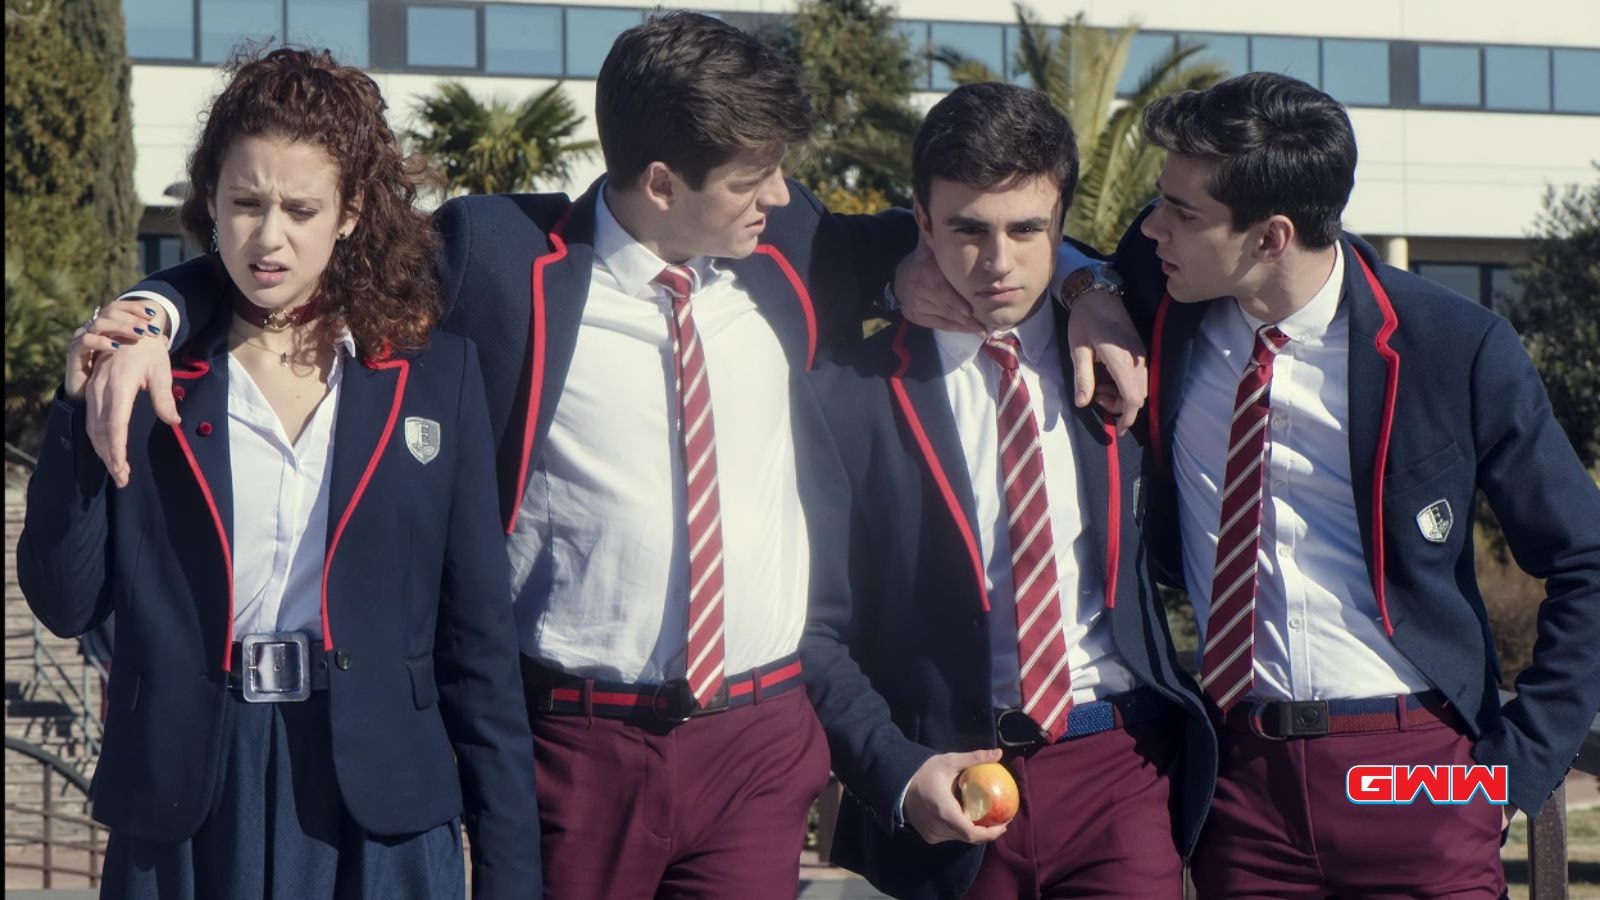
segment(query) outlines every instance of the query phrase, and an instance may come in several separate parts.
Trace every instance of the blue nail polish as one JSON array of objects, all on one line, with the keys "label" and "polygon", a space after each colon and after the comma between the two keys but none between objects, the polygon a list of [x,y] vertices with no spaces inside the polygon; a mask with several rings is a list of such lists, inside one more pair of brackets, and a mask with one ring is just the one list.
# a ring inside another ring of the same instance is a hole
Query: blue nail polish
[{"label": "blue nail polish", "polygon": [[141,335],[145,333],[145,329],[139,326],[134,326],[132,330],[137,334],[141,334]]},{"label": "blue nail polish", "polygon": [[149,333],[158,335],[161,334],[161,329],[153,324],[148,327]]},{"label": "blue nail polish", "polygon": [[111,345],[113,349],[119,349],[121,345],[119,342],[113,341],[112,340]]},{"label": "blue nail polish", "polygon": [[145,307],[145,312],[148,316],[153,318],[156,314],[156,310],[150,307]]}]

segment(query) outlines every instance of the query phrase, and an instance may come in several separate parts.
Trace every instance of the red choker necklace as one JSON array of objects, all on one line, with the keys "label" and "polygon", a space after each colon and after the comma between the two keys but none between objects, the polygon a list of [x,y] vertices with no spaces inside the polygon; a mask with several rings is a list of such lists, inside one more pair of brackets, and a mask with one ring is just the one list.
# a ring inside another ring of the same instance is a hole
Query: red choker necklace
[{"label": "red choker necklace", "polygon": [[248,300],[239,291],[233,291],[232,296],[232,306],[234,313],[247,322],[259,328],[277,330],[300,325],[313,320],[318,317],[321,311],[321,299],[320,295],[297,307],[287,310],[269,310],[258,306]]}]

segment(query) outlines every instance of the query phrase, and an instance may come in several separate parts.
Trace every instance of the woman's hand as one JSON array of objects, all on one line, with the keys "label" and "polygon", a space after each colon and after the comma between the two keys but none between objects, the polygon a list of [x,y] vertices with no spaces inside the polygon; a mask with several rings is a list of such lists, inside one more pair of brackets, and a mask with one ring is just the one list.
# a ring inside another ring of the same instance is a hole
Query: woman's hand
[{"label": "woman's hand", "polygon": [[154,325],[143,309],[129,303],[114,303],[96,309],[87,322],[74,332],[73,338],[68,347],[63,387],[63,393],[71,400],[83,400],[85,387],[93,371],[96,354],[115,352],[125,345],[134,344],[148,336],[160,334],[159,326]]}]

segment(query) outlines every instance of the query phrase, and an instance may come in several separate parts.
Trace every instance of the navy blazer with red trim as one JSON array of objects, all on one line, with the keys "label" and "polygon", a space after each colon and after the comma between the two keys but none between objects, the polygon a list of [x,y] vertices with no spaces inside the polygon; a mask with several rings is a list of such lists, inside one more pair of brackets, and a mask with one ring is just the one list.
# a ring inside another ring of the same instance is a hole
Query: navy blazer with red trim
[{"label": "navy blazer with red trim", "polygon": [[[359,825],[378,836],[418,833],[462,815],[471,838],[475,897],[527,897],[541,883],[530,735],[521,690],[503,539],[499,531],[487,417],[476,350],[458,337],[437,334],[423,351],[369,364],[347,360],[334,427],[322,620],[329,665],[332,760],[344,804]],[[17,551],[19,583],[37,617],[55,634],[75,637],[116,613],[117,631],[108,690],[105,739],[93,784],[94,816],[116,831],[156,841],[184,840],[196,833],[221,788],[223,733],[232,624],[233,484],[229,450],[227,317],[217,317],[173,369],[182,425],[173,428],[157,421],[147,397],[138,398],[129,430],[130,485],[116,491],[86,438],[81,405],[55,402],[38,466],[29,484],[25,525]],[[404,422],[413,416],[438,422],[438,454],[425,463],[408,448]]]},{"label": "navy blazer with red trim", "polygon": [[[1398,649],[1465,716],[1479,763],[1508,765],[1511,803],[1533,815],[1562,779],[1600,708],[1600,489],[1588,476],[1553,415],[1541,381],[1512,326],[1491,311],[1417,275],[1385,265],[1364,241],[1344,235],[1345,277],[1341,300],[1350,317],[1348,429],[1353,491],[1366,563],[1384,625]],[[1183,580],[1171,447],[1193,344],[1209,303],[1176,303],[1167,295],[1152,241],[1140,232],[1143,215],[1125,233],[1115,260],[1128,284],[1130,312],[1148,328],[1152,365],[1148,418],[1163,477],[1153,479],[1151,521],[1171,526],[1152,536],[1152,551],[1174,584]],[[1546,582],[1547,598],[1539,607],[1533,664],[1516,680],[1517,698],[1502,709],[1498,695],[1500,669],[1474,566],[1473,522],[1480,490],[1487,499],[1520,567]],[[1426,537],[1417,516],[1440,500],[1448,502],[1454,523],[1441,543]]]},{"label": "navy blazer with red trim", "polygon": [[[973,491],[932,332],[900,320],[856,349],[847,350],[804,380],[805,414],[825,423],[801,449],[800,470],[817,502],[807,509],[813,544],[812,608],[802,649],[809,690],[830,742],[834,768],[849,791],[838,819],[831,858],[896,897],[955,898],[968,890],[981,862],[983,847],[956,842],[929,845],[899,820],[900,795],[916,770],[935,753],[995,747],[985,580],[977,541]],[[1086,503],[1086,532],[1101,566],[1114,645],[1136,678],[1173,702],[1185,752],[1176,790],[1179,814],[1173,826],[1178,846],[1187,853],[1198,833],[1216,773],[1216,742],[1195,683],[1181,671],[1147,564],[1140,533],[1144,447],[1131,435],[1120,438],[1095,408],[1065,409]],[[1063,313],[1055,312],[1066,384],[1073,383]]]}]

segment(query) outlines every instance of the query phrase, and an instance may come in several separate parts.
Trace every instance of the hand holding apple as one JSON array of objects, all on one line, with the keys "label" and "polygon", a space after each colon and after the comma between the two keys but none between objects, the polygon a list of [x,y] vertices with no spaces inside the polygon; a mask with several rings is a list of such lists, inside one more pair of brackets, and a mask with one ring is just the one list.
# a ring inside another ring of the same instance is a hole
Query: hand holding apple
[{"label": "hand holding apple", "polygon": [[981,826],[974,824],[965,811],[958,795],[956,785],[964,769],[986,763],[996,764],[1001,757],[1000,750],[982,750],[969,752],[937,754],[927,759],[914,774],[905,790],[901,809],[904,821],[931,845],[951,840],[977,844],[995,840],[1006,832],[1006,825]]},{"label": "hand holding apple", "polygon": [[957,778],[956,786],[965,814],[976,826],[983,827],[1008,824],[1019,810],[1020,799],[1017,786],[1009,771],[998,762],[984,762],[965,768]]}]

